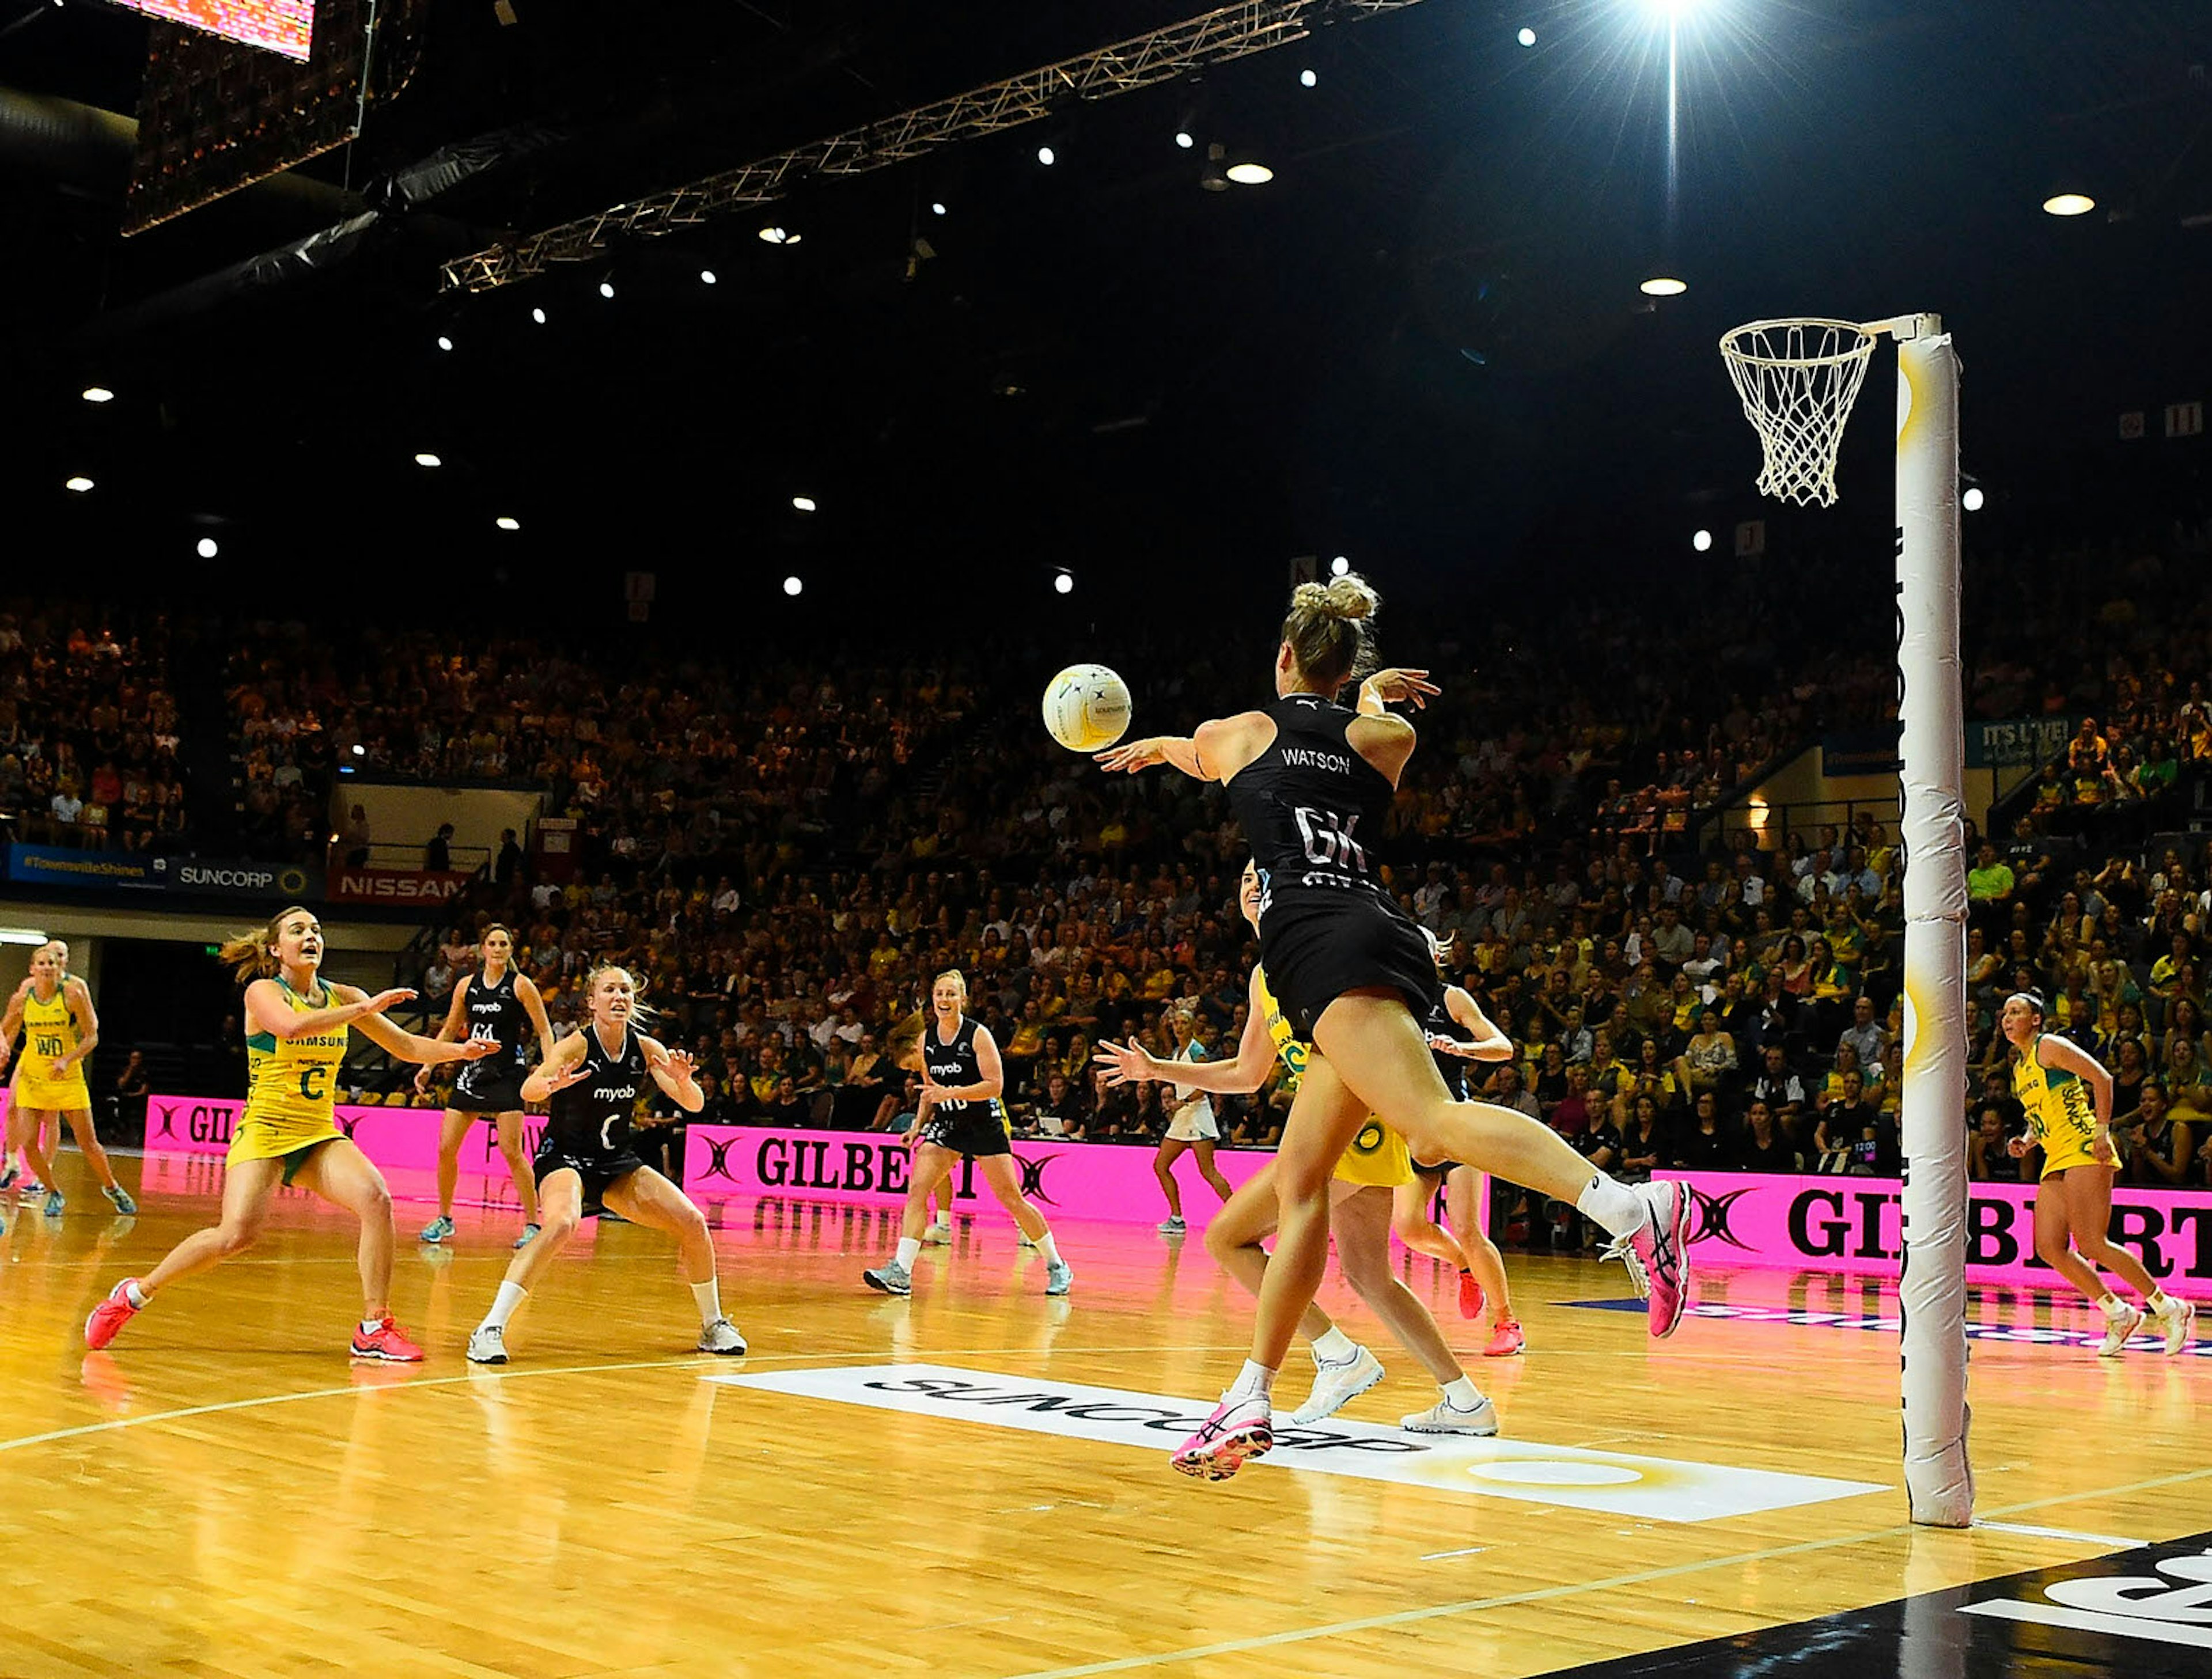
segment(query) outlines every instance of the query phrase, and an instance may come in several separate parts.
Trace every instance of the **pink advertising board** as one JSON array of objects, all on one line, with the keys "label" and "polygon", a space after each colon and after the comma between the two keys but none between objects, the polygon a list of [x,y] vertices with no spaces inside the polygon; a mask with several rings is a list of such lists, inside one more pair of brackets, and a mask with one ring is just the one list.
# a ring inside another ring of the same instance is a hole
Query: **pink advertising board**
[{"label": "pink advertising board", "polygon": [[[1853,1177],[1668,1172],[1660,1175],[1685,1183],[1694,1199],[1693,1255],[1699,1262],[1896,1276],[1900,1269],[1900,1184],[1895,1180]],[[2114,1191],[2109,1239],[2136,1252],[2154,1276],[2182,1293],[2200,1296],[2212,1291],[2212,1192],[2118,1188]],[[2034,1185],[1970,1184],[1966,1274],[1970,1281],[2033,1288],[2067,1287],[2034,1255]]]},{"label": "pink advertising board", "polygon": [[[908,1149],[895,1135],[884,1132],[835,1132],[694,1124],[687,1132],[684,1187],[702,1208],[715,1201],[781,1197],[836,1204],[892,1207],[902,1204],[908,1188]],[[1151,1224],[1165,1216],[1165,1204],[1152,1170],[1153,1147],[1074,1143],[1042,1139],[1013,1142],[1024,1192],[1048,1218]],[[1201,1229],[1218,1204],[1191,1163],[1178,1163],[1184,1214],[1193,1231]],[[1232,1186],[1240,1185],[1273,1158],[1269,1152],[1222,1150],[1215,1153],[1216,1165]],[[997,1208],[988,1185],[968,1162],[952,1175],[957,1207]]]},{"label": "pink advertising board", "polygon": [[[334,1111],[337,1124],[380,1167],[435,1171],[441,1113],[440,1109],[371,1106],[339,1104]],[[242,1098],[155,1094],[148,1098],[143,1146],[147,1154],[223,1155],[228,1152],[234,1123],[243,1106]],[[465,1171],[489,1165],[503,1172],[491,1126],[477,1126],[463,1148],[462,1165]],[[544,1122],[532,1115],[525,1122],[528,1147],[534,1152]]]}]

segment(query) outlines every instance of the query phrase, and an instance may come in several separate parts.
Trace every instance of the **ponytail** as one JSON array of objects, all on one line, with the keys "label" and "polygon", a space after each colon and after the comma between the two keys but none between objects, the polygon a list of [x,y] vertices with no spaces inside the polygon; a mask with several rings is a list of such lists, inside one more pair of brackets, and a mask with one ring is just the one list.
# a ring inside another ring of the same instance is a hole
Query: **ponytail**
[{"label": "ponytail", "polygon": [[230,969],[240,984],[277,975],[280,965],[272,950],[283,922],[295,913],[313,914],[301,904],[288,906],[259,928],[235,935],[221,945],[217,953],[218,961]]}]

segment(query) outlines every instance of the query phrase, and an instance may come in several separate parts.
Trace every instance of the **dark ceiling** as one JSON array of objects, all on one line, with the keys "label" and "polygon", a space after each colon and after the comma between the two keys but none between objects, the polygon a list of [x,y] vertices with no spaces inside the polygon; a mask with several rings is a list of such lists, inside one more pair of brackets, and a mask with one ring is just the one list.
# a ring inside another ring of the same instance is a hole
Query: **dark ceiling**
[{"label": "dark ceiling", "polygon": [[[1966,363],[1966,465],[2022,517],[2143,478],[2201,496],[2205,447],[2159,437],[2159,411],[2212,384],[2212,7],[2199,0],[2053,0],[1935,8],[1909,0],[1707,0],[1680,8],[1676,164],[1669,172],[1668,32],[1653,0],[1437,1],[1320,30],[1309,40],[867,175],[811,183],[772,216],[740,215],[484,295],[440,295],[441,259],[1192,15],[1196,4],[806,0],[517,0],[511,28],[487,0],[428,0],[421,71],[357,143],[299,173],[359,192],[457,140],[535,126],[509,161],[403,216],[327,272],[226,299],[192,283],[334,220],[343,194],[261,188],[122,241],[120,142],[56,149],[0,120],[0,297],[13,445],[0,460],[14,548],[197,585],[191,535],[219,530],[229,559],[281,558],[303,576],[385,562],[416,582],[591,579],[595,611],[621,570],[775,611],[787,571],[808,575],[810,610],[848,610],[969,577],[1027,597],[1064,563],[1090,587],[1157,603],[1161,562],[1180,591],[1262,575],[1272,590],[1291,554],[1340,551],[1424,592],[1506,587],[1565,559],[1686,556],[1686,529],[1749,514],[1756,453],[1712,346],[1723,327],[1755,315],[1942,311]],[[146,50],[143,21],[82,0],[0,0],[0,88],[130,113]],[[1861,419],[1842,480],[1879,568],[1888,521],[1886,425]],[[1181,123],[1274,167],[1268,185],[1209,193],[1170,135]],[[2038,207],[2064,176],[2097,196],[2094,215],[2059,221]],[[2148,409],[2153,437],[2130,454],[2112,441],[2124,409]],[[1636,283],[1666,268],[1692,288],[1655,306]],[[772,218],[805,235],[780,249],[755,236]],[[94,379],[119,392],[102,409],[76,397]]]}]

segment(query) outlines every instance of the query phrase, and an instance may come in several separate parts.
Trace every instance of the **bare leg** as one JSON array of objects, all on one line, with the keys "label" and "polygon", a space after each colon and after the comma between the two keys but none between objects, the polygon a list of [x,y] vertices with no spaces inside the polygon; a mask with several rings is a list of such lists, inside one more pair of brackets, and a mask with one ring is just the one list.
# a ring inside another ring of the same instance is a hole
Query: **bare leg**
[{"label": "bare leg", "polygon": [[[961,1159],[957,1153],[924,1141],[913,1148],[910,1183],[902,1214],[901,1239],[919,1241],[927,1221],[927,1207],[933,1191],[945,1183]],[[951,1197],[948,1188],[945,1202],[949,1210]]]},{"label": "bare leg", "polygon": [[361,1221],[358,1262],[363,1292],[363,1321],[377,1321],[390,1314],[389,1292],[397,1230],[390,1194],[380,1171],[350,1140],[342,1138],[320,1146],[309,1163],[295,1175],[295,1183],[354,1214]]},{"label": "bare leg", "polygon": [[2041,1258],[2093,1303],[2106,1292],[2094,1268],[2071,1250],[2069,1244],[2069,1217],[2068,1186],[2064,1174],[2043,1178],[2039,1187],[2034,1210],[2036,1250]]},{"label": "bare leg", "polygon": [[1231,1186],[1216,1165],[1214,1157],[1217,1145],[1214,1141],[1200,1139],[1191,1146],[1196,1156],[1200,1174],[1224,1204],[1232,1195]]},{"label": "bare leg", "polygon": [[1471,1168],[1462,1166],[1454,1168],[1446,1181],[1447,1204],[1454,1230],[1468,1257],[1473,1273],[1491,1305],[1492,1323],[1514,1320],[1508,1278],[1500,1251],[1480,1225],[1475,1213],[1475,1193],[1479,1174]]},{"label": "bare leg", "polygon": [[2114,1167],[2092,1165],[2070,1167],[2065,1172],[2065,1202],[2075,1249],[2100,1270],[2117,1274],[2148,1302],[2159,1287],[2133,1253],[2110,1242],[2108,1236]]},{"label": "bare leg", "polygon": [[581,1220],[582,1186],[580,1177],[572,1167],[556,1169],[538,1188],[541,1234],[535,1241],[516,1251],[505,1273],[503,1281],[527,1291],[574,1234]]},{"label": "bare leg", "polygon": [[693,1287],[715,1279],[715,1257],[708,1229],[702,1213],[678,1186],[649,1166],[630,1172],[606,1189],[602,1200],[631,1222],[668,1232],[677,1238],[685,1281]]},{"label": "bare leg", "polygon": [[439,1217],[451,1220],[457,1186],[459,1153],[475,1116],[451,1107],[445,1109],[441,1121],[436,1173]]},{"label": "bare leg", "polygon": [[1279,1238],[1259,1292],[1250,1360],[1268,1371],[1279,1371],[1307,1307],[1311,1305],[1326,1269],[1329,1234],[1330,1189],[1334,1165],[1368,1115],[1368,1106],[1347,1088],[1323,1053],[1310,1055],[1274,1163]]},{"label": "bare leg", "polygon": [[98,1137],[90,1110],[70,1110],[61,1116],[66,1122],[80,1148],[105,1188],[112,1189],[120,1188],[108,1158]]},{"label": "bare leg", "polygon": [[1449,1347],[1431,1313],[1395,1274],[1389,1259],[1393,1194],[1378,1189],[1348,1196],[1334,1209],[1333,1217],[1340,1262],[1346,1281],[1383,1321],[1396,1338],[1442,1387],[1464,1377],[1466,1372]]},{"label": "bare leg", "polygon": [[1472,1270],[1471,1260],[1459,1242],[1431,1219],[1428,1213],[1433,1180],[1417,1176],[1412,1182],[1398,1186],[1392,1193],[1391,1228],[1407,1247],[1449,1265],[1455,1270]]},{"label": "bare leg", "polygon": [[1049,1232],[1049,1226],[1042,1214],[1023,1195],[1013,1159],[1010,1154],[979,1157],[975,1164],[1000,1205],[1011,1214],[1021,1230],[1033,1243],[1041,1242]]},{"label": "bare leg", "polygon": [[269,1206],[282,1179],[284,1160],[274,1159],[242,1161],[228,1168],[224,1183],[220,1225],[195,1232],[177,1244],[139,1283],[141,1293],[149,1298],[162,1287],[206,1270],[252,1245],[264,1227]]},{"label": "bare leg", "polygon": [[11,1140],[21,1153],[26,1165],[41,1189],[50,1192],[57,1186],[52,1152],[42,1141],[46,1115],[43,1110],[21,1109],[10,1105],[8,1129]]},{"label": "bare leg", "polygon": [[[1277,1207],[1273,1164],[1270,1163],[1235,1191],[1205,1229],[1204,1239],[1209,1252],[1225,1270],[1255,1296],[1261,1292],[1269,1257],[1261,1241],[1275,1228]],[[1310,1344],[1335,1327],[1333,1318],[1315,1302],[1309,1302],[1300,1319],[1299,1331]],[[1333,1186],[1339,1192],[1349,1187],[1339,1183]]]},{"label": "bare leg", "polygon": [[1185,1141],[1170,1137],[1163,1139],[1155,1155],[1153,1169],[1168,1205],[1169,1215],[1172,1220],[1182,1220],[1182,1212],[1179,1188],[1172,1171],[1174,1162],[1191,1147]]},{"label": "bare leg", "polygon": [[526,1224],[542,1224],[533,1167],[525,1146],[524,1116],[521,1110],[511,1110],[497,1115],[495,1122],[497,1141],[523,1209]]}]

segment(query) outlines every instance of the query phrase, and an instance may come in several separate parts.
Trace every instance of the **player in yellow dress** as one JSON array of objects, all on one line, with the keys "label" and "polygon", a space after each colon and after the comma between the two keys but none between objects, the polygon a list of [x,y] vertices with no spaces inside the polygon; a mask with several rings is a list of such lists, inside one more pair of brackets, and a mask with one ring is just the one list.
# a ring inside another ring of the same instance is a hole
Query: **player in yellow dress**
[{"label": "player in yellow dress", "polygon": [[[2029,1133],[2008,1146],[2016,1157],[2040,1148],[2042,1159],[2034,1215],[2038,1256],[2098,1305],[2107,1324],[2100,1355],[2117,1357],[2148,1317],[2156,1318],[2167,1354],[2179,1352],[2190,1343],[2195,1305],[2166,1294],[2135,1256],[2108,1240],[2112,1187],[2118,1160],[2109,1129],[2113,1085],[2110,1074],[2098,1061],[2068,1039],[2043,1031],[2045,1001],[2035,992],[2019,992],[2008,998],[2001,1013],[2001,1029],[2014,1051],[2011,1085],[2029,1120]],[[2115,1273],[2147,1301],[2143,1309],[2124,1301],[2103,1286],[2099,1271]]]},{"label": "player in yellow dress", "polygon": [[50,940],[33,953],[28,977],[18,987],[0,1019],[0,1069],[6,1067],[18,1030],[24,1035],[24,1055],[15,1066],[6,1148],[0,1151],[0,1164],[18,1147],[45,1190],[43,1211],[46,1216],[60,1216],[65,1203],[54,1176],[52,1151],[42,1139],[46,1126],[56,1117],[66,1122],[116,1211],[127,1216],[137,1210],[131,1197],[119,1184],[94,1128],[83,1064],[100,1039],[98,1020],[86,982],[67,973],[68,946],[61,940]]},{"label": "player in yellow dress", "polygon": [[476,1060],[500,1051],[493,1040],[442,1043],[407,1032],[382,1018],[384,1011],[414,996],[412,990],[390,989],[373,995],[319,977],[324,951],[320,926],[312,911],[294,905],[260,928],[224,944],[220,957],[244,981],[250,1088],[228,1153],[221,1222],[179,1242],[146,1277],[124,1279],[93,1311],[85,1327],[87,1347],[100,1350],[163,1287],[216,1265],[249,1247],[260,1234],[278,1187],[296,1184],[352,1213],[362,1223],[358,1252],[365,1307],[350,1348],[356,1358],[411,1363],[423,1355],[395,1324],[388,1304],[397,1225],[382,1173],[334,1123],[337,1083],[352,1029],[402,1060],[424,1063]]},{"label": "player in yellow dress", "polygon": [[[1498,1431],[1495,1408],[1470,1380],[1428,1309],[1398,1277],[1389,1257],[1395,1191],[1415,1180],[1413,1165],[1405,1140],[1372,1116],[1344,1151],[1335,1167],[1330,1222],[1344,1278],[1437,1381],[1442,1391],[1437,1405],[1401,1420],[1408,1431],[1487,1435]],[[1258,1090],[1278,1056],[1293,1074],[1303,1078],[1315,1051],[1298,1040],[1267,984],[1264,969],[1255,965],[1247,1025],[1236,1059],[1200,1063],[1161,1062],[1133,1043],[1102,1043],[1097,1058],[1114,1082],[1164,1079],[1229,1094]],[[1351,1340],[1316,1302],[1309,1304],[1299,1323],[1317,1365],[1314,1391],[1291,1419],[1300,1427],[1320,1421],[1381,1379],[1383,1368],[1368,1350]],[[1272,1162],[1235,1192],[1206,1227],[1206,1244],[1219,1262],[1256,1294],[1269,1258],[1261,1242],[1274,1227],[1278,1195]],[[1256,924],[1261,889],[1256,868],[1248,862],[1239,894],[1245,917]],[[1208,1478],[1226,1478],[1237,1464],[1218,1465]]]}]

